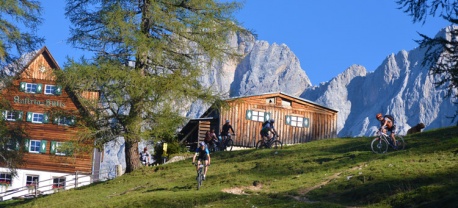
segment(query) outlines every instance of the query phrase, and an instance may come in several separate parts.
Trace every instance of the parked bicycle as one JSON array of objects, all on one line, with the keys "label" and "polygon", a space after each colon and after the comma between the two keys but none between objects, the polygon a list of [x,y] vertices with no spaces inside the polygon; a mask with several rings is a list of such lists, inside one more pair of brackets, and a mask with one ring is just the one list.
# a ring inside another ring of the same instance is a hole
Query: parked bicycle
[{"label": "parked bicycle", "polygon": [[371,144],[371,148],[374,153],[381,154],[385,153],[388,151],[388,147],[390,146],[395,150],[403,150],[405,147],[405,143],[403,137],[399,135],[395,134],[396,144],[395,146],[391,137],[391,136],[387,134],[380,131],[379,130],[377,137],[372,140]]},{"label": "parked bicycle", "polygon": [[[221,151],[231,151],[233,146],[233,141],[231,137],[231,134],[228,134],[225,138],[223,137],[217,146],[218,146],[218,150]],[[234,135],[233,133],[232,136]]]},{"label": "parked bicycle", "polygon": [[256,147],[256,149],[270,148],[277,149],[282,149],[282,142],[276,138],[278,138],[278,135],[274,134],[266,143],[262,138],[261,140],[257,142]]},{"label": "parked bicycle", "polygon": [[[197,171],[197,178],[196,176],[197,184],[197,189],[199,190],[202,185],[202,183],[204,179],[204,175],[205,161],[201,161],[201,165],[200,163],[198,170]],[[198,164],[197,162],[193,165],[197,166]]]}]

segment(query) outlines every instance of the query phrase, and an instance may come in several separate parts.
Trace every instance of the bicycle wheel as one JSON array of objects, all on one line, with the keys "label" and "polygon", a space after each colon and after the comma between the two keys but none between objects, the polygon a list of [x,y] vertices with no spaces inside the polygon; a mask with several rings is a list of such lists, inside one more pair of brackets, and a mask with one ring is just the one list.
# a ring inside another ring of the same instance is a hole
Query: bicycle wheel
[{"label": "bicycle wheel", "polygon": [[228,139],[226,142],[225,149],[225,151],[231,151],[233,146],[233,140],[232,139]]},{"label": "bicycle wheel", "polygon": [[386,140],[379,137],[374,138],[371,143],[371,148],[374,153],[381,154],[386,153],[389,145]]},{"label": "bicycle wheel", "polygon": [[282,149],[282,142],[278,140],[277,140],[273,141],[273,142],[271,146],[271,148],[276,149]]},{"label": "bicycle wheel", "polygon": [[405,146],[405,142],[402,136],[398,135],[395,135],[397,146],[397,150],[404,150]]},{"label": "bicycle wheel", "polygon": [[197,190],[199,190],[202,184],[203,176],[202,172],[202,168],[200,167],[198,171],[197,180]]},{"label": "bicycle wheel", "polygon": [[256,145],[256,149],[262,149],[266,148],[266,147],[263,141],[261,140],[259,141],[258,141]]}]

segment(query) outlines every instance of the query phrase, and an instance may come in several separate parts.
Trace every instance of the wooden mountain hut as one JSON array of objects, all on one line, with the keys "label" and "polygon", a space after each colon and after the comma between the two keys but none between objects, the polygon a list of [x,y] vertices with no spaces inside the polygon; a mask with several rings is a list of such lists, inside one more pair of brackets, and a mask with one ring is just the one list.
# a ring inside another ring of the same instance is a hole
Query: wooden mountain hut
[{"label": "wooden mountain hut", "polygon": [[275,92],[248,96],[238,97],[225,100],[229,106],[221,109],[210,108],[198,119],[191,119],[189,123],[181,130],[179,139],[183,142],[185,141],[190,144],[194,144],[204,139],[205,132],[211,127],[215,127],[215,132],[219,133],[226,120],[229,120],[235,131],[234,142],[234,146],[245,147],[254,147],[257,141],[261,140],[260,132],[263,122],[270,119],[275,119],[275,127],[283,144],[292,144],[303,143],[311,141],[337,137],[337,115],[338,111],[318,104],[308,100],[281,92]]}]

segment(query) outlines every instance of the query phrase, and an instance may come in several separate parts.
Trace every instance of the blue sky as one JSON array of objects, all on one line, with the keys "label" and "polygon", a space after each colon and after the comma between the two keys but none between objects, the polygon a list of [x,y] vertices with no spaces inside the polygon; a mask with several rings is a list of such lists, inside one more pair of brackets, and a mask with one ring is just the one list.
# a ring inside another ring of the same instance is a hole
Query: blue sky
[{"label": "blue sky", "polygon": [[[386,57],[401,50],[411,50],[418,46],[413,40],[421,39],[417,32],[432,36],[436,35],[439,30],[451,24],[440,18],[429,16],[425,24],[418,23],[414,24],[409,16],[398,9],[395,0],[322,0],[318,1],[306,0],[246,0],[243,9],[236,12],[235,16],[243,26],[252,30],[257,34],[259,40],[264,40],[270,43],[285,44],[294,52],[299,59],[302,67],[310,79],[313,85],[328,81],[342,72],[353,64],[359,64],[365,66],[368,71],[374,71]],[[44,21],[38,33],[46,38],[46,45],[62,68],[67,56],[77,58],[85,53],[74,49],[65,42],[68,37],[69,22],[64,15],[65,1],[41,1],[44,9]]]}]

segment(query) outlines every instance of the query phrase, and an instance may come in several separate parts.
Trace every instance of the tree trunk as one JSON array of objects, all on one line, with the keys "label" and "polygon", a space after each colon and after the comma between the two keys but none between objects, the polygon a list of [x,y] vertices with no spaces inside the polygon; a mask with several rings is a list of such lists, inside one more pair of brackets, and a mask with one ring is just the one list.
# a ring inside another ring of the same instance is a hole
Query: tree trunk
[{"label": "tree trunk", "polygon": [[125,149],[126,169],[126,173],[129,173],[141,167],[140,158],[139,160],[138,142],[128,141],[130,140],[125,140]]}]

